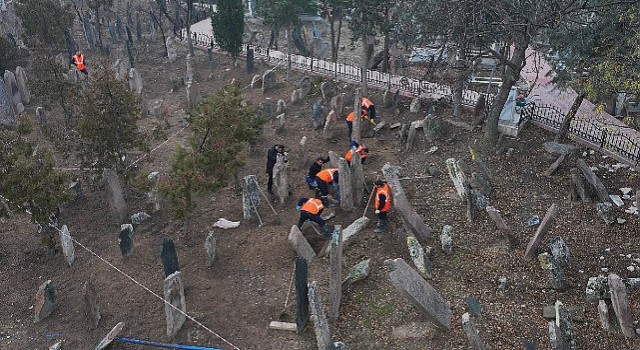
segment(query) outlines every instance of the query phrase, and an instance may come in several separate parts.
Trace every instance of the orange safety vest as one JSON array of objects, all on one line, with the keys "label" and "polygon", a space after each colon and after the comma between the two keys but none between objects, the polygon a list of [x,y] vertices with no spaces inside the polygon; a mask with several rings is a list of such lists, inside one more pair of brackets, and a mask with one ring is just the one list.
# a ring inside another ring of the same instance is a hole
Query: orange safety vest
[{"label": "orange safety vest", "polygon": [[369,107],[374,105],[372,101],[365,97],[363,97],[362,100],[361,106],[363,115],[368,115],[369,109]]},{"label": "orange safety vest", "polygon": [[333,180],[333,176],[338,170],[337,168],[334,168],[330,169],[325,169],[318,172],[316,176],[326,183],[331,183]]},{"label": "orange safety vest", "polygon": [[301,211],[305,211],[313,215],[317,215],[320,211],[324,209],[324,206],[321,200],[316,198],[312,198],[307,200],[301,207]]},{"label": "orange safety vest", "polygon": [[354,120],[355,115],[354,112],[352,112],[347,115],[346,120],[348,122],[353,122]]},{"label": "orange safety vest", "polygon": [[77,69],[81,71],[85,69],[86,67],[84,63],[84,57],[81,53],[80,55],[77,54],[73,56],[73,61],[77,68]]},{"label": "orange safety vest", "polygon": [[[363,145],[359,145],[361,146],[357,147],[356,151],[361,158],[363,159],[367,158],[368,154],[369,153],[364,153],[363,151],[365,147]],[[352,148],[346,153],[345,158],[348,162],[351,162],[353,154],[353,148]]]},{"label": "orange safety vest", "polygon": [[[388,212],[391,206],[391,195],[390,197],[391,192],[389,186],[385,183],[382,187],[376,188],[375,207],[376,210],[380,210],[382,212]],[[386,196],[386,198],[384,207],[382,209],[378,209],[379,207],[380,198],[379,198],[381,194]]]}]

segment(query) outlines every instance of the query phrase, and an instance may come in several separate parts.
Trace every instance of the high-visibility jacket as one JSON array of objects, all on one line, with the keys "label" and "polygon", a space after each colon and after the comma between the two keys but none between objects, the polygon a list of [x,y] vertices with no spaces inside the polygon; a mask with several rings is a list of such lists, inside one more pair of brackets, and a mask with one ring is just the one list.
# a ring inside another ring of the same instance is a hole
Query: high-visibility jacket
[{"label": "high-visibility jacket", "polygon": [[[356,151],[361,158],[363,159],[367,158],[368,154],[363,151],[365,147],[361,145],[357,147]],[[346,152],[345,159],[349,162],[351,162],[353,155],[353,147]]]},{"label": "high-visibility jacket", "polygon": [[355,117],[355,113],[353,112],[352,112],[347,115],[346,120],[348,122],[353,122]]},{"label": "high-visibility jacket", "polygon": [[338,170],[337,168],[333,168],[329,169],[325,169],[320,171],[316,176],[316,177],[320,179],[326,183],[331,183],[333,180],[334,174],[339,171]]},{"label": "high-visibility jacket", "polygon": [[363,97],[362,100],[361,105],[363,114],[366,115],[368,114],[370,106],[372,106],[374,105],[372,101],[365,97]]},{"label": "high-visibility jacket", "polygon": [[305,211],[313,215],[318,215],[324,208],[324,206],[321,200],[316,198],[310,198],[302,205],[300,209],[301,211]]},{"label": "high-visibility jacket", "polygon": [[77,69],[81,71],[85,69],[86,67],[84,63],[84,55],[80,54],[77,54],[73,56],[73,61],[77,68]]},{"label": "high-visibility jacket", "polygon": [[[391,206],[391,192],[389,186],[385,183],[384,185],[380,187],[376,187],[375,205],[375,209],[380,211],[382,212],[388,212]],[[385,200],[383,204],[381,209],[380,205],[381,199],[381,195],[385,195]]]}]

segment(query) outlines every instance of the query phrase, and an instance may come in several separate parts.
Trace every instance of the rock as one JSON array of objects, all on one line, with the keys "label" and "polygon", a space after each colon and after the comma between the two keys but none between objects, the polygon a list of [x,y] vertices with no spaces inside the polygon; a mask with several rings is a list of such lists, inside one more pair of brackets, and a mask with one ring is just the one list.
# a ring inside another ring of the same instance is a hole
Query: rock
[{"label": "rock", "polygon": [[54,286],[52,284],[50,279],[40,286],[35,298],[36,300],[34,307],[35,317],[35,323],[42,321],[46,317],[52,313],[56,306],[57,300],[57,292]]},{"label": "rock", "polygon": [[165,303],[165,311],[167,327],[166,330],[167,337],[170,339],[174,337],[183,325],[186,319],[186,307],[183,284],[181,280],[181,271],[176,271],[164,279],[164,298],[167,303]]},{"label": "rock", "polygon": [[131,220],[132,224],[137,225],[141,224],[141,223],[150,218],[151,218],[151,216],[145,212],[140,212],[136,213],[131,216]]},{"label": "rock", "polygon": [[350,285],[364,279],[369,276],[370,270],[370,265],[371,259],[367,259],[360,262],[352,267],[351,268],[348,275],[343,282],[343,286]]},{"label": "rock", "polygon": [[535,227],[539,226],[540,222],[540,217],[537,215],[532,215],[527,221],[527,225],[531,227]]},{"label": "rock", "polygon": [[609,196],[613,202],[616,206],[620,207],[624,205],[624,203],[620,197],[619,195],[609,195]]},{"label": "rock", "polygon": [[544,145],[545,150],[549,153],[557,156],[566,155],[567,155],[574,151],[577,148],[574,146],[553,142],[545,142]]}]

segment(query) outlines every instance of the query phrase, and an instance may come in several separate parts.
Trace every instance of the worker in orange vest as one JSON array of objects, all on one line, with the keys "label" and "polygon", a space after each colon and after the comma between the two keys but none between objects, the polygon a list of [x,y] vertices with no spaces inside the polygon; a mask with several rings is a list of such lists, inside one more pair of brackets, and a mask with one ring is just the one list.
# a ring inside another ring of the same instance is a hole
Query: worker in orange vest
[{"label": "worker in orange vest", "polygon": [[387,183],[381,180],[377,180],[374,182],[375,188],[375,204],[374,202],[375,213],[378,217],[378,221],[374,230],[375,233],[381,233],[386,230],[387,214],[391,207],[391,192],[389,187]]},{"label": "worker in orange vest", "polygon": [[324,206],[325,202],[323,200],[316,198],[303,198],[305,197],[299,199],[298,204],[297,202],[296,210],[300,211],[300,217],[298,222],[297,227],[301,229],[303,224],[308,220],[316,223],[320,226],[322,230],[322,234],[327,237],[331,238],[333,233],[329,228],[325,220],[321,216],[322,211],[324,210]]},{"label": "worker in orange vest", "polygon": [[316,198],[319,195],[326,199],[329,192],[329,184],[336,188],[336,198],[338,202],[340,201],[339,178],[339,172],[337,168],[330,168],[328,169],[324,169],[317,173],[316,178],[317,185]]},{"label": "worker in orange vest", "polygon": [[376,112],[374,103],[366,97],[362,97],[361,105],[362,109],[362,115],[364,119],[369,119],[370,122],[375,125]]},{"label": "worker in orange vest", "polygon": [[366,159],[368,156],[369,152],[368,148],[363,145],[358,144],[358,142],[354,141],[353,140],[351,144],[352,146],[347,152],[344,157],[346,161],[350,164],[354,153],[357,153],[361,160],[361,163],[364,164]]},{"label": "worker in orange vest", "polygon": [[86,64],[87,64],[83,54],[79,51],[76,51],[76,53],[73,57],[72,55],[71,64],[75,65],[78,70],[79,71],[84,74],[88,76],[88,73],[86,69]]},{"label": "worker in orange vest", "polygon": [[348,127],[348,135],[349,141],[351,144],[352,139],[353,123],[355,116],[355,114],[352,110],[352,112],[348,114],[345,120]]}]

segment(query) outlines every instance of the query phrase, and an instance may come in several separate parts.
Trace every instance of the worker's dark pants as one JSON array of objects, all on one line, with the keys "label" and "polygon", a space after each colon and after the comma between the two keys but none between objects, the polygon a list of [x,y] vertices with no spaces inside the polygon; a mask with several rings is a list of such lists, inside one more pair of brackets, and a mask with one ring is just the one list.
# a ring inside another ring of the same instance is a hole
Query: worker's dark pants
[{"label": "worker's dark pants", "polygon": [[79,71],[85,75],[89,76],[88,75],[88,71],[86,69],[80,70]]},{"label": "worker's dark pants", "polygon": [[317,185],[316,196],[316,198],[319,193],[322,196],[327,196],[329,192],[329,188],[327,183],[324,181],[318,178],[316,178]]},{"label": "worker's dark pants", "polygon": [[273,184],[273,170],[267,172],[268,176],[268,181],[267,188],[269,193],[272,193],[273,189],[272,190]]},{"label": "worker's dark pants", "polygon": [[386,221],[387,217],[387,212],[385,211],[386,212],[381,212],[377,214],[378,220],[383,221],[383,222]]},{"label": "worker's dark pants", "polygon": [[315,215],[305,211],[301,210],[300,213],[300,218],[298,224],[297,223],[298,228],[301,228],[304,223],[308,220],[315,222],[323,229],[326,224],[325,220],[320,217],[320,215]]},{"label": "worker's dark pants", "polygon": [[368,113],[367,113],[370,120],[375,120],[376,116],[376,110],[374,105],[371,105],[368,110]]}]

